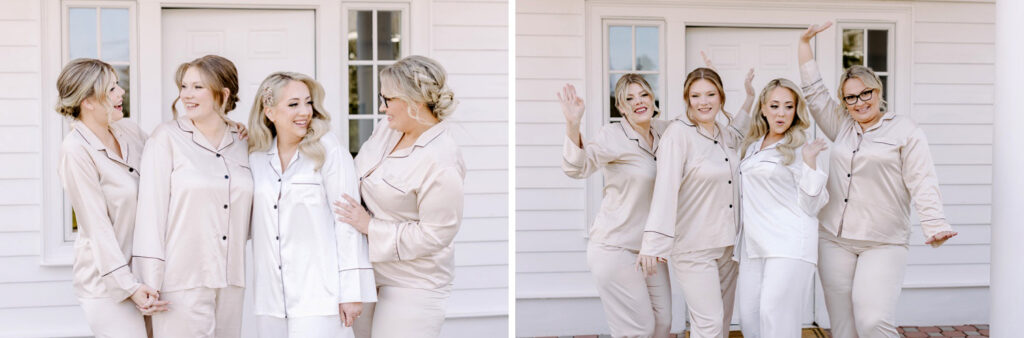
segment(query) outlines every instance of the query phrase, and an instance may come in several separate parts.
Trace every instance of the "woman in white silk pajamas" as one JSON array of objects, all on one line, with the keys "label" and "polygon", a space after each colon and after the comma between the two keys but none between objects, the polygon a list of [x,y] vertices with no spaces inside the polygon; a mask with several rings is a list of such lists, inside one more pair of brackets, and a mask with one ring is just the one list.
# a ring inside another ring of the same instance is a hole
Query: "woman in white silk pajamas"
[{"label": "woman in white silk pajamas", "polygon": [[279,71],[268,76],[259,87],[250,115],[249,162],[253,172],[254,192],[252,226],[255,310],[261,337],[341,338],[354,336],[351,326],[362,311],[362,304],[376,301],[375,283],[368,256],[366,237],[348,224],[335,221],[330,208],[330,202],[340,200],[343,193],[357,196],[357,178],[352,158],[334,133],[329,132],[329,115],[322,107],[325,93],[321,85],[307,75]]},{"label": "woman in white silk pajamas", "polygon": [[887,109],[880,78],[868,67],[854,66],[846,70],[840,77],[836,96],[830,95],[821,78],[810,44],[812,37],[832,26],[830,21],[822,25],[812,25],[800,37],[798,53],[803,91],[816,124],[832,142],[827,187],[830,198],[817,217],[820,221],[818,269],[834,337],[899,337],[895,321],[895,310],[902,288],[911,230],[910,215],[912,205],[917,212],[926,244],[937,247],[957,234],[945,219],[938,181],[925,133],[907,115],[897,114]]},{"label": "woman in white silk pajamas", "polygon": [[447,75],[443,67],[432,59],[414,55],[402,59],[380,71],[380,111],[388,117],[380,122],[355,159],[364,209],[354,197],[346,196],[347,203],[334,203],[340,220],[368,235],[370,259],[378,288],[378,303],[366,307],[355,328],[357,337],[389,338],[394,337],[438,337],[443,323],[454,275],[454,238],[461,224],[464,198],[463,189],[465,166],[447,120],[455,110],[456,102],[447,81]]},{"label": "woman in white silk pajamas", "polygon": [[563,150],[562,170],[572,178],[583,179],[600,170],[603,174],[604,184],[601,207],[591,228],[587,249],[587,262],[594,277],[612,337],[668,337],[671,329],[671,293],[667,265],[663,260],[643,271],[637,268],[641,237],[652,195],[656,170],[655,155],[662,134],[669,121],[654,118],[659,112],[653,90],[640,74],[625,74],[616,82],[615,93],[617,108],[624,118],[623,122],[606,124],[595,136],[585,140],[580,136],[580,128],[585,106],[572,85],[566,85],[558,96],[568,125]]},{"label": "woman in white silk pajamas", "polygon": [[817,213],[829,198],[825,188],[828,156],[818,156],[825,147],[824,139],[807,144],[805,132],[811,125],[807,105],[798,87],[790,80],[776,79],[766,83],[750,116],[751,126],[742,147],[740,169],[741,203],[741,231],[736,250],[740,260],[737,288],[738,309],[743,336],[751,338],[774,338],[799,337],[806,293],[811,289],[817,257]]}]

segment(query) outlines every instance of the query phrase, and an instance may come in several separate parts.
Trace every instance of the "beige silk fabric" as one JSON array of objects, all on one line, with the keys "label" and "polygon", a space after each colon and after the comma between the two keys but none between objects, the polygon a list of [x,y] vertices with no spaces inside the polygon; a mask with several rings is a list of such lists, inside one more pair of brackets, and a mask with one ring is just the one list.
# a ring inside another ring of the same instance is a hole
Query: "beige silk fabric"
[{"label": "beige silk fabric", "polygon": [[633,250],[640,250],[643,227],[646,222],[654,186],[656,170],[655,156],[661,136],[669,122],[652,118],[651,131],[653,135],[653,146],[647,145],[643,138],[626,122],[606,124],[595,138],[585,141],[582,149],[566,136],[563,148],[562,170],[570,177],[578,179],[586,178],[598,170],[602,170],[604,179],[603,196],[600,209],[590,230],[590,241]]},{"label": "beige silk fabric", "polygon": [[74,244],[73,284],[78,298],[110,298],[116,301],[126,300],[141,286],[132,274],[129,265],[135,226],[140,163],[146,135],[130,120],[121,120],[110,125],[110,130],[119,143],[121,156],[106,147],[92,131],[80,121],[72,122],[72,128],[62,143],[58,174],[67,196],[74,210],[78,226],[78,237]]},{"label": "beige silk fabric", "polygon": [[837,237],[895,244],[908,244],[911,229],[910,224],[911,204],[917,210],[924,235],[927,239],[940,232],[952,230],[945,218],[938,181],[925,134],[909,117],[888,112],[874,125],[864,131],[833,95],[829,93],[820,76],[816,62],[812,60],[800,66],[803,89],[811,113],[824,134],[832,141],[827,188],[831,198],[818,215],[822,227]]},{"label": "beige silk fabric", "polygon": [[193,288],[223,288],[229,286],[244,287],[244,249],[249,235],[251,208],[253,197],[253,183],[248,161],[247,143],[238,139],[238,133],[230,128],[226,130],[218,147],[213,147],[187,118],[163,123],[156,128],[147,143],[141,165],[143,174],[140,181],[138,209],[133,260],[134,271],[144,283],[164,292],[183,290]]},{"label": "beige silk fabric", "polygon": [[674,120],[668,127],[662,137],[657,154],[657,174],[650,211],[644,231],[640,254],[667,258],[674,253],[692,252],[734,245],[737,231],[739,203],[738,192],[738,173],[739,157],[737,153],[742,133],[746,129],[739,120],[728,126],[722,123],[717,124],[719,133],[710,136],[688,120]]},{"label": "beige silk fabric", "polygon": [[423,132],[412,146],[392,152],[403,134],[390,128],[386,121],[381,121],[370,138],[362,147],[355,160],[360,179],[360,191],[364,202],[372,216],[368,230],[369,254],[378,286],[394,286],[410,288],[435,289],[450,286],[454,277],[454,257],[453,240],[461,224],[464,203],[463,186],[465,167],[460,150],[448,129],[450,123],[443,121]]}]

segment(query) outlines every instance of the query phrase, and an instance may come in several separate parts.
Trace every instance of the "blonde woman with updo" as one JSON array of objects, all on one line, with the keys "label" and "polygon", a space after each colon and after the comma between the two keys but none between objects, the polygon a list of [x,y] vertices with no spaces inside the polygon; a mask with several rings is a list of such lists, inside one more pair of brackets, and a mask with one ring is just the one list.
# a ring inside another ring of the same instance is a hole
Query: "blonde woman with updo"
[{"label": "blonde woman with updo", "polygon": [[[746,131],[748,118],[746,111],[753,101],[752,70],[748,73],[745,88],[748,96],[738,117],[734,118],[721,109],[725,102],[725,94],[720,76],[712,68],[697,68],[688,75],[684,83],[684,99],[687,104],[685,115],[671,122],[663,135],[657,153],[657,171],[650,211],[643,234],[640,255],[641,265],[651,265],[658,260],[670,260],[686,300],[690,326],[690,337],[712,338],[728,336],[735,294],[737,263],[732,259],[737,229],[739,204],[738,193],[738,149]],[[728,123],[716,121],[723,113]]]},{"label": "blonde woman with updo", "polygon": [[131,272],[129,265],[135,226],[140,162],[146,136],[137,125],[123,117],[122,102],[125,91],[118,85],[116,71],[107,63],[94,59],[75,59],[67,64],[58,77],[57,86],[59,100],[56,106],[57,112],[71,120],[71,130],[65,137],[61,147],[58,175],[75,212],[78,228],[78,236],[74,244],[73,284],[77,298],[83,309],[92,332],[97,337],[146,337],[146,330],[141,311],[154,312],[166,310],[166,301],[158,301],[159,293],[149,285],[138,282]]},{"label": "blonde woman with updo", "polygon": [[887,109],[881,80],[871,69],[863,66],[852,66],[841,75],[836,96],[830,95],[821,78],[810,44],[812,37],[832,26],[830,21],[822,25],[811,25],[799,39],[798,52],[803,88],[810,110],[818,126],[833,143],[827,188],[831,198],[820,213],[819,254],[819,272],[834,337],[899,337],[895,321],[895,309],[902,288],[911,231],[910,215],[911,205],[917,210],[926,244],[937,247],[956,235],[945,218],[939,186],[925,133],[907,115],[899,115]]},{"label": "blonde woman with updo", "polygon": [[805,131],[811,126],[807,105],[798,87],[791,81],[779,78],[768,82],[760,93],[758,101],[750,115],[751,127],[740,149],[741,225],[740,238],[736,248],[740,257],[737,298],[742,335],[749,338],[800,337],[805,296],[812,286],[817,255],[817,213],[829,198],[825,188],[828,156],[819,156],[826,145],[822,138],[807,144]]},{"label": "blonde woman with updo", "polygon": [[602,203],[591,229],[587,249],[587,261],[596,283],[612,337],[668,337],[671,329],[671,292],[667,264],[662,260],[646,267],[638,264],[638,252],[654,186],[656,165],[655,156],[661,136],[669,122],[655,117],[659,114],[653,89],[640,74],[624,74],[616,83],[614,92],[617,108],[624,118],[623,122],[606,124],[596,135],[585,142],[580,133],[580,127],[585,109],[584,101],[576,95],[574,86],[567,84],[558,95],[567,125],[566,138],[563,147],[562,169],[570,178],[583,179],[600,170],[603,174],[604,184]]},{"label": "blonde woman with updo", "polygon": [[363,146],[355,160],[360,179],[360,191],[365,210],[353,196],[345,195],[346,203],[334,202],[340,221],[350,224],[368,236],[370,256],[378,288],[378,301],[375,306],[365,306],[363,320],[356,323],[357,337],[370,335],[374,338],[407,337],[438,337],[443,323],[454,275],[454,259],[453,240],[461,224],[464,198],[463,187],[465,168],[460,150],[449,130],[448,119],[455,110],[456,102],[449,87],[445,70],[437,61],[422,56],[408,56],[380,71],[380,112],[387,115]]},{"label": "blonde woman with updo", "polygon": [[376,302],[375,283],[368,256],[366,237],[349,224],[333,220],[329,202],[341,200],[343,194],[357,196],[357,177],[352,157],[335,134],[330,132],[330,117],[323,107],[325,92],[318,82],[301,73],[278,72],[268,76],[259,87],[250,114],[249,161],[251,165],[254,184],[252,231],[254,265],[255,305],[259,337],[335,338],[353,337],[352,324],[362,311],[363,304]]},{"label": "blonde woman with updo", "polygon": [[[170,302],[169,310],[152,315],[154,337],[239,337],[244,293],[244,248],[248,238],[253,186],[246,143],[229,123],[226,114],[236,106],[238,88],[237,71],[232,62],[220,56],[208,55],[179,66],[174,77],[180,94],[172,104],[175,120],[162,123],[152,133],[142,157],[137,220],[133,250],[133,269],[144,283],[161,291],[161,298]],[[174,106],[180,100],[186,110],[181,115]]]}]

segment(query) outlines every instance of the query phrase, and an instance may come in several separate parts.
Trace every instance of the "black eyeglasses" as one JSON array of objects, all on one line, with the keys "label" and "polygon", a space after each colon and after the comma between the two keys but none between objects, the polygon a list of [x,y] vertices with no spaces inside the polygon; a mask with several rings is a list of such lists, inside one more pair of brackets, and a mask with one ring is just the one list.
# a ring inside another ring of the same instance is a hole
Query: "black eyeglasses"
[{"label": "black eyeglasses", "polygon": [[378,93],[379,101],[380,101],[380,105],[382,105],[386,108],[388,108],[388,106],[387,102],[393,98],[391,98],[385,97],[382,93]]},{"label": "black eyeglasses", "polygon": [[858,100],[866,102],[872,99],[873,93],[876,89],[868,89],[856,95],[849,95],[842,97],[846,104],[851,105],[857,104]]}]

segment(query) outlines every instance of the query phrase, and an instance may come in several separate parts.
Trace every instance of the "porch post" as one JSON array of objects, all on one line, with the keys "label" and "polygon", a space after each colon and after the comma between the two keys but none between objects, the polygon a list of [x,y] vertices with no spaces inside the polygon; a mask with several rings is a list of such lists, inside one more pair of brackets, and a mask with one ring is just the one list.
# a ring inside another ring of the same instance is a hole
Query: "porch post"
[{"label": "porch post", "polygon": [[1024,119],[1024,110],[1019,98],[1024,91],[1024,43],[1019,36],[1024,30],[1024,1],[1004,1],[996,1],[996,20],[995,103],[993,149],[993,178],[991,246],[990,299],[991,337],[1009,337],[1017,335],[1020,322],[1024,315],[1024,215],[1020,211],[1024,206]]}]

